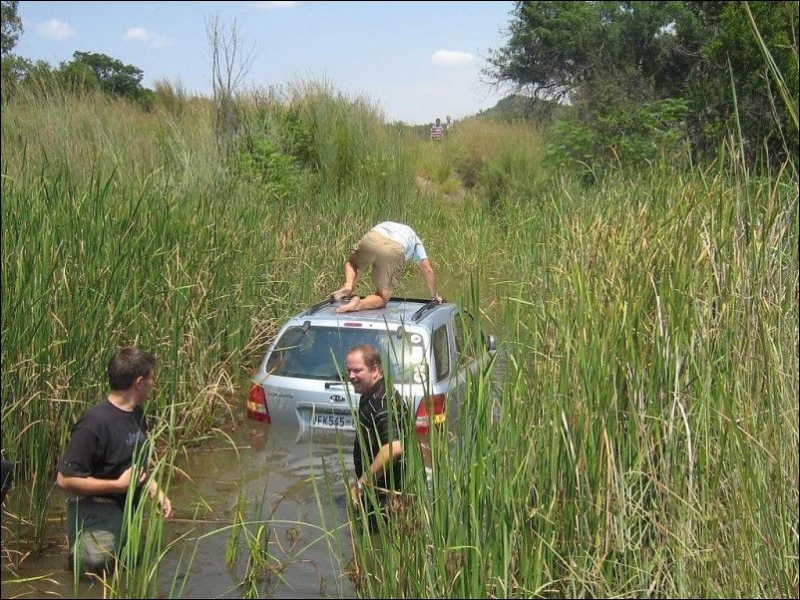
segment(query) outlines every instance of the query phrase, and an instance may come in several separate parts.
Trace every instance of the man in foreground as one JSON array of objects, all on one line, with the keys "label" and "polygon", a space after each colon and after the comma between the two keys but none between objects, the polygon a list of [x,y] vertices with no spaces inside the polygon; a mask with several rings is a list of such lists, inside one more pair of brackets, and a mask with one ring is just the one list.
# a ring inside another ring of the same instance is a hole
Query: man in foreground
[{"label": "man in foreground", "polygon": [[353,450],[354,470],[357,478],[350,488],[351,499],[356,506],[361,506],[362,498],[369,513],[369,529],[374,529],[379,515],[386,517],[389,496],[402,490],[405,467],[404,444],[409,421],[406,406],[400,394],[393,388],[387,389],[379,352],[372,346],[364,344],[351,348],[346,357],[346,374],[356,393],[360,394],[356,432]]},{"label": "man in foreground", "polygon": [[125,506],[128,494],[133,492],[132,505],[134,509],[144,492],[157,499],[162,513],[166,518],[172,514],[171,502],[153,479],[147,484],[146,466],[149,458],[148,434],[142,404],[154,386],[156,360],[152,355],[132,346],[119,349],[108,363],[107,371],[110,393],[86,412],[73,427],[68,445],[58,464],[56,486],[68,493],[67,529],[70,548],[70,564],[82,572],[102,573],[112,569],[123,543]]}]

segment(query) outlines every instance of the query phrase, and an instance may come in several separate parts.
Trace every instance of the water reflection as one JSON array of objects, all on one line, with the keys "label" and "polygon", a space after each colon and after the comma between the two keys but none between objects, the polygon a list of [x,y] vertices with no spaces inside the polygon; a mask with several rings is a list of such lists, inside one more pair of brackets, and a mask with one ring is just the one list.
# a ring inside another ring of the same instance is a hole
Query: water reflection
[{"label": "water reflection", "polygon": [[[299,439],[295,431],[246,420],[227,438],[188,451],[176,465],[176,478],[169,489],[176,515],[165,524],[165,541],[172,544],[161,565],[160,590],[163,597],[200,598],[242,598],[250,596],[277,598],[325,598],[356,597],[353,587],[346,574],[352,554],[347,515],[344,477],[352,473],[352,438],[303,434]],[[4,570],[1,598],[28,597],[103,598],[102,585],[81,583],[76,591],[66,563],[66,537],[63,532],[64,502],[59,492],[55,492],[51,517],[53,541],[43,555],[26,557],[16,579],[39,578],[15,584]],[[251,547],[259,547],[262,562],[251,560]]]}]

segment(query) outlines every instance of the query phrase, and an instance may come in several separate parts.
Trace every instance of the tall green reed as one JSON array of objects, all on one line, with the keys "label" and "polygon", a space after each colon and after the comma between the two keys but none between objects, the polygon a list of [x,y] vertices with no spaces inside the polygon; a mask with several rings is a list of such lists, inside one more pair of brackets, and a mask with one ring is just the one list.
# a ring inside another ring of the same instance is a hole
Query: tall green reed
[{"label": "tall green reed", "polygon": [[[11,107],[3,121],[3,288],[7,301],[3,303],[3,419],[5,452],[22,460],[20,481],[31,480],[31,507],[38,511],[36,539],[40,539],[52,487],[56,459],[65,446],[71,422],[105,391],[105,362],[115,346],[134,343],[153,349],[160,361],[159,387],[148,409],[171,425],[164,431],[171,446],[195,442],[232,418],[228,402],[242,373],[249,371],[252,357],[241,354],[251,337],[255,307],[272,298],[260,293],[264,269],[277,250],[274,246],[259,243],[259,223],[269,223],[270,208],[255,201],[224,202],[223,171],[213,189],[205,188],[203,178],[190,190],[180,172],[187,164],[162,157],[164,145],[147,136],[137,140],[130,120],[120,116],[126,107],[107,104],[87,107],[74,100],[74,110],[61,110],[63,126],[34,129],[37,114],[53,110],[51,105]],[[258,246],[264,250],[255,260],[240,260]],[[170,124],[161,132],[168,139],[181,133]],[[61,131],[63,139],[47,139]]]},{"label": "tall green reed", "polygon": [[[723,171],[675,174],[657,170],[638,180],[614,180],[590,191],[567,180],[543,191],[544,203],[512,202],[513,241],[494,257],[498,271],[517,275],[497,285],[501,297],[495,318],[511,350],[498,423],[484,418],[487,393],[478,382],[462,410],[468,417],[453,442],[439,447],[433,490],[444,491],[445,502],[417,505],[409,512],[424,533],[395,532],[403,541],[402,555],[391,543],[381,543],[374,559],[368,545],[356,550],[368,566],[363,594],[403,596],[691,596],[750,594],[788,597],[796,588],[797,472],[796,180],[735,180]],[[427,557],[424,566],[406,557]]]}]

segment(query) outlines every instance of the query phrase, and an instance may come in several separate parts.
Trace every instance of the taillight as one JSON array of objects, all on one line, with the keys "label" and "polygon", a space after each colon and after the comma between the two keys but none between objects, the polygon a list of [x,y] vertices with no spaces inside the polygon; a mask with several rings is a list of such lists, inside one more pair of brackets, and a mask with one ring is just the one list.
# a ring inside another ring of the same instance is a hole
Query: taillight
[{"label": "taillight", "polygon": [[416,428],[419,434],[428,434],[430,426],[444,423],[447,417],[446,412],[446,398],[444,394],[438,394],[431,396],[425,396],[420,403],[419,407],[416,414]]},{"label": "taillight", "polygon": [[271,422],[264,391],[261,385],[253,384],[251,387],[248,397],[247,406],[247,415],[249,418],[269,423]]}]

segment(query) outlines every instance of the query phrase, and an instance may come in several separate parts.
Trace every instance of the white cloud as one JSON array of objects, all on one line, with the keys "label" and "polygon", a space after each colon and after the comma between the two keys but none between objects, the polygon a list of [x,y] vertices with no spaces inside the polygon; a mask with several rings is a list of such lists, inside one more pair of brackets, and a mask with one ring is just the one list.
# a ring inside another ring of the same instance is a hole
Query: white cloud
[{"label": "white cloud", "polygon": [[124,38],[125,39],[147,42],[149,38],[147,31],[141,28],[129,28],[126,32]]},{"label": "white cloud", "polygon": [[269,10],[276,9],[286,9],[295,7],[299,3],[296,1],[264,1],[260,2],[255,2],[251,5],[256,8]]},{"label": "white cloud", "polygon": [[48,21],[35,24],[35,30],[42,36],[53,39],[61,40],[69,38],[73,36],[75,32],[73,28],[67,23],[54,19]]},{"label": "white cloud", "polygon": [[172,42],[164,36],[153,34],[142,28],[134,27],[128,29],[123,37],[127,40],[131,40],[148,44],[154,47],[164,47],[171,46]]},{"label": "white cloud", "polygon": [[462,65],[471,64],[476,59],[473,55],[465,52],[445,50],[442,49],[435,52],[432,57],[433,63],[441,65]]}]

